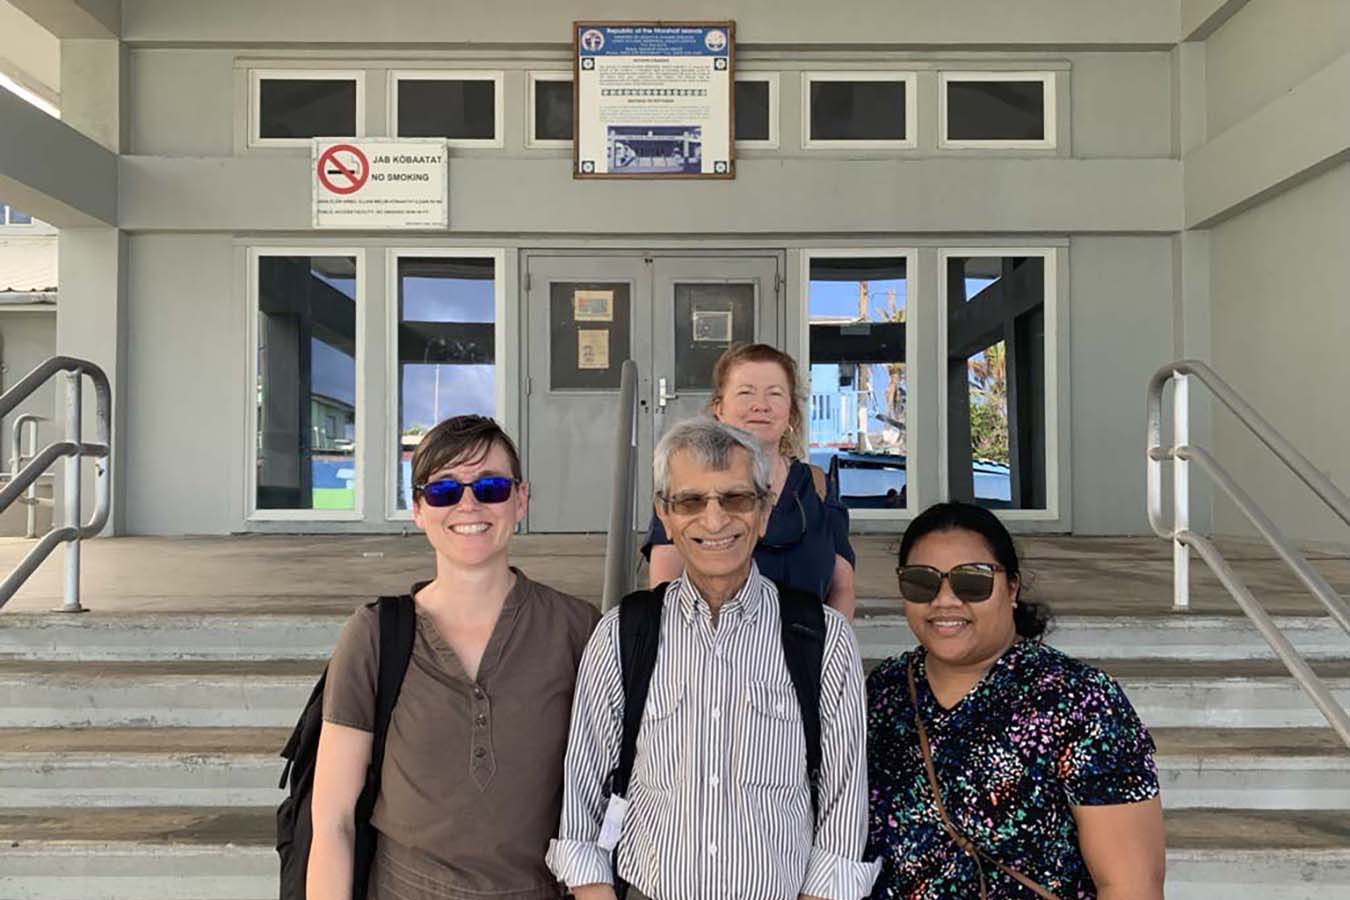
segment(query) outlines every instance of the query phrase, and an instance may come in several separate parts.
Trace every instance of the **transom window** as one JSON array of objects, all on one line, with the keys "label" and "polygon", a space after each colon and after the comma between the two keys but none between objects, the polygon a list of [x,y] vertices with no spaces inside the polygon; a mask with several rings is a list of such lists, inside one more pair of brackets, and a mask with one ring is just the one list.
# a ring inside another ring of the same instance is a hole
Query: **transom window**
[{"label": "transom window", "polygon": [[941,128],[940,145],[946,147],[1052,148],[1056,146],[1054,106],[1056,76],[1051,72],[945,72],[940,75],[939,91]]},{"label": "transom window", "polygon": [[737,75],[734,87],[734,108],[735,124],[734,137],[737,145],[743,148],[775,148],[779,147],[778,130],[778,73],[743,73]]},{"label": "transom window", "polygon": [[306,145],[315,137],[358,137],[363,135],[363,73],[314,70],[251,70],[250,145]]},{"label": "transom window", "polygon": [[807,148],[911,148],[916,146],[915,123],[915,77],[913,73],[893,72],[805,72],[803,76],[803,146]]},{"label": "transom window", "polygon": [[397,137],[423,137],[446,138],[452,146],[471,147],[502,147],[502,72],[471,72],[426,70],[391,73],[391,133]]},{"label": "transom window", "polygon": [[0,226],[30,226],[35,224],[33,217],[8,205],[0,204]]},{"label": "transom window", "polygon": [[573,84],[571,74],[566,72],[530,72],[529,77],[529,92],[527,145],[531,147],[566,147],[571,145],[573,137]]}]

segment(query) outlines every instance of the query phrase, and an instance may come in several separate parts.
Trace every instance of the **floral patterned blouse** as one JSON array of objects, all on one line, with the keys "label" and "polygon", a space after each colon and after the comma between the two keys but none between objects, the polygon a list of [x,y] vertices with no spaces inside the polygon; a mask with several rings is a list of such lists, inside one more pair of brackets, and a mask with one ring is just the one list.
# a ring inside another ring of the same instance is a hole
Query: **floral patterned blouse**
[{"label": "floral patterned blouse", "polygon": [[[924,770],[905,670],[914,658],[917,695],[946,809],[958,828],[985,852],[1033,880],[1063,900],[1096,898],[1096,889],[1081,854],[1071,805],[1110,805],[1144,801],[1159,794],[1153,741],[1118,685],[1105,674],[1036,641],[1021,641],[1008,650],[965,697],[949,710],[940,706],[928,685],[922,647],[886,661],[868,677],[870,822],[867,859],[882,859],[883,868],[870,897],[888,900],[968,900],[979,895],[976,865],[942,828]],[[1036,896],[987,862],[983,865],[991,899]]]}]

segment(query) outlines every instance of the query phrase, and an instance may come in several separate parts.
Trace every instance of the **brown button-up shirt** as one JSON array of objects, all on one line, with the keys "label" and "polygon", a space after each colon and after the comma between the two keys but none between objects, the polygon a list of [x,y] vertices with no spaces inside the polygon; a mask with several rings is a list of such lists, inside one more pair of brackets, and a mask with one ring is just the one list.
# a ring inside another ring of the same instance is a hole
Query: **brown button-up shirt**
[{"label": "brown button-up shirt", "polygon": [[[532,581],[516,570],[517,580],[502,609],[473,681],[429,617],[419,611],[413,653],[391,722],[382,775],[382,788],[372,818],[400,871],[447,896],[557,897],[556,881],[543,861],[549,840],[555,835],[561,809],[563,761],[576,673],[581,654],[600,614],[589,604]],[[324,721],[373,732],[378,658],[378,615],[364,606],[346,624],[331,662],[324,700]],[[374,888],[378,890],[382,866],[377,863]]]}]

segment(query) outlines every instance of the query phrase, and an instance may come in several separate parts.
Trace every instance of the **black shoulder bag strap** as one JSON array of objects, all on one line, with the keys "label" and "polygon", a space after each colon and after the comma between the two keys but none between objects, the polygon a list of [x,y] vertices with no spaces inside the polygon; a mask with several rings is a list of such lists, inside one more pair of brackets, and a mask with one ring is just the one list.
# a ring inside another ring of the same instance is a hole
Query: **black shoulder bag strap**
[{"label": "black shoulder bag strap", "polygon": [[635,760],[636,746],[659,646],[661,612],[668,582],[654,588],[629,594],[621,603],[619,617],[620,643],[620,663],[624,696],[623,728],[618,764],[611,776],[610,793],[626,798]]},{"label": "black shoulder bag strap", "polygon": [[[635,761],[637,741],[659,647],[661,614],[668,581],[649,590],[632,593],[621,601],[619,617],[620,645],[620,664],[624,697],[622,733],[618,764],[609,779],[609,793],[626,799]],[[615,893],[618,900],[626,900],[628,886],[619,875],[616,852],[612,865]]]},{"label": "black shoulder bag strap", "polygon": [[365,785],[355,807],[356,829],[354,853],[353,900],[364,900],[375,853],[375,831],[370,821],[381,784],[382,767],[390,723],[412,653],[415,636],[416,618],[414,601],[409,594],[397,597],[381,597],[377,603],[379,622],[379,651],[375,719],[370,763]]},{"label": "black shoulder bag strap", "polygon": [[801,713],[806,747],[807,771],[814,817],[819,815],[819,787],[822,753],[820,706],[821,684],[826,628],[822,601],[815,595],[777,584],[780,604],[781,639],[786,663]]}]

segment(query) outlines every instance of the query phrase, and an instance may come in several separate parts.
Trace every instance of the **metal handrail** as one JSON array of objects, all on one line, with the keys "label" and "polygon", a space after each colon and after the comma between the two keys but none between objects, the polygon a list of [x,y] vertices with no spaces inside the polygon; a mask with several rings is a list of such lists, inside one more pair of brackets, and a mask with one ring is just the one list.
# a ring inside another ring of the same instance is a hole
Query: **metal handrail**
[{"label": "metal handrail", "polygon": [[[1334,621],[1350,634],[1350,607],[1208,451],[1189,445],[1189,376],[1194,376],[1232,411],[1234,415],[1342,519],[1350,525],[1350,500],[1208,365],[1197,360],[1183,360],[1161,367],[1149,381],[1147,444],[1148,518],[1154,532],[1174,544],[1174,609],[1183,610],[1189,607],[1189,550],[1193,548],[1209,566],[1345,744],[1350,748],[1350,716],[1279,628],[1212,542],[1189,529],[1189,463],[1197,463],[1244,513],[1267,542],[1327,610]],[[1175,382],[1173,447],[1162,447],[1162,393],[1169,382]],[[1173,520],[1170,528],[1163,518],[1162,463],[1174,463]]]},{"label": "metal handrail", "polygon": [[638,436],[638,371],[635,361],[627,360],[622,364],[619,398],[619,421],[615,431],[615,463],[606,554],[605,576],[602,599],[602,610],[608,610],[618,603],[632,588],[633,557],[634,501]]},{"label": "metal handrail", "polygon": [[[17,476],[23,465],[36,455],[35,450],[39,435],[39,425],[47,418],[31,413],[27,413],[15,417],[13,424],[10,464],[10,478]],[[29,538],[37,537],[36,525],[37,509],[39,505],[54,506],[53,498],[38,497],[36,484],[32,484],[19,501],[27,507],[25,536]],[[25,431],[30,438],[28,452],[24,453],[24,443]]]},{"label": "metal handrail", "polygon": [[[62,612],[82,612],[79,590],[80,541],[101,532],[109,517],[111,502],[110,471],[112,396],[109,381],[101,368],[92,362],[72,357],[56,356],[39,365],[0,397],[0,419],[8,414],[58,373],[66,374],[65,415],[66,439],[47,446],[13,474],[0,493],[0,513],[8,508],[59,459],[65,458],[63,486],[64,524],[48,531],[0,585],[1,609],[58,545],[66,544],[65,579]],[[91,519],[81,526],[81,460],[85,457],[105,460],[104,465],[95,464],[96,505]],[[97,442],[85,442],[82,437],[83,378],[87,374],[95,388]]]}]

